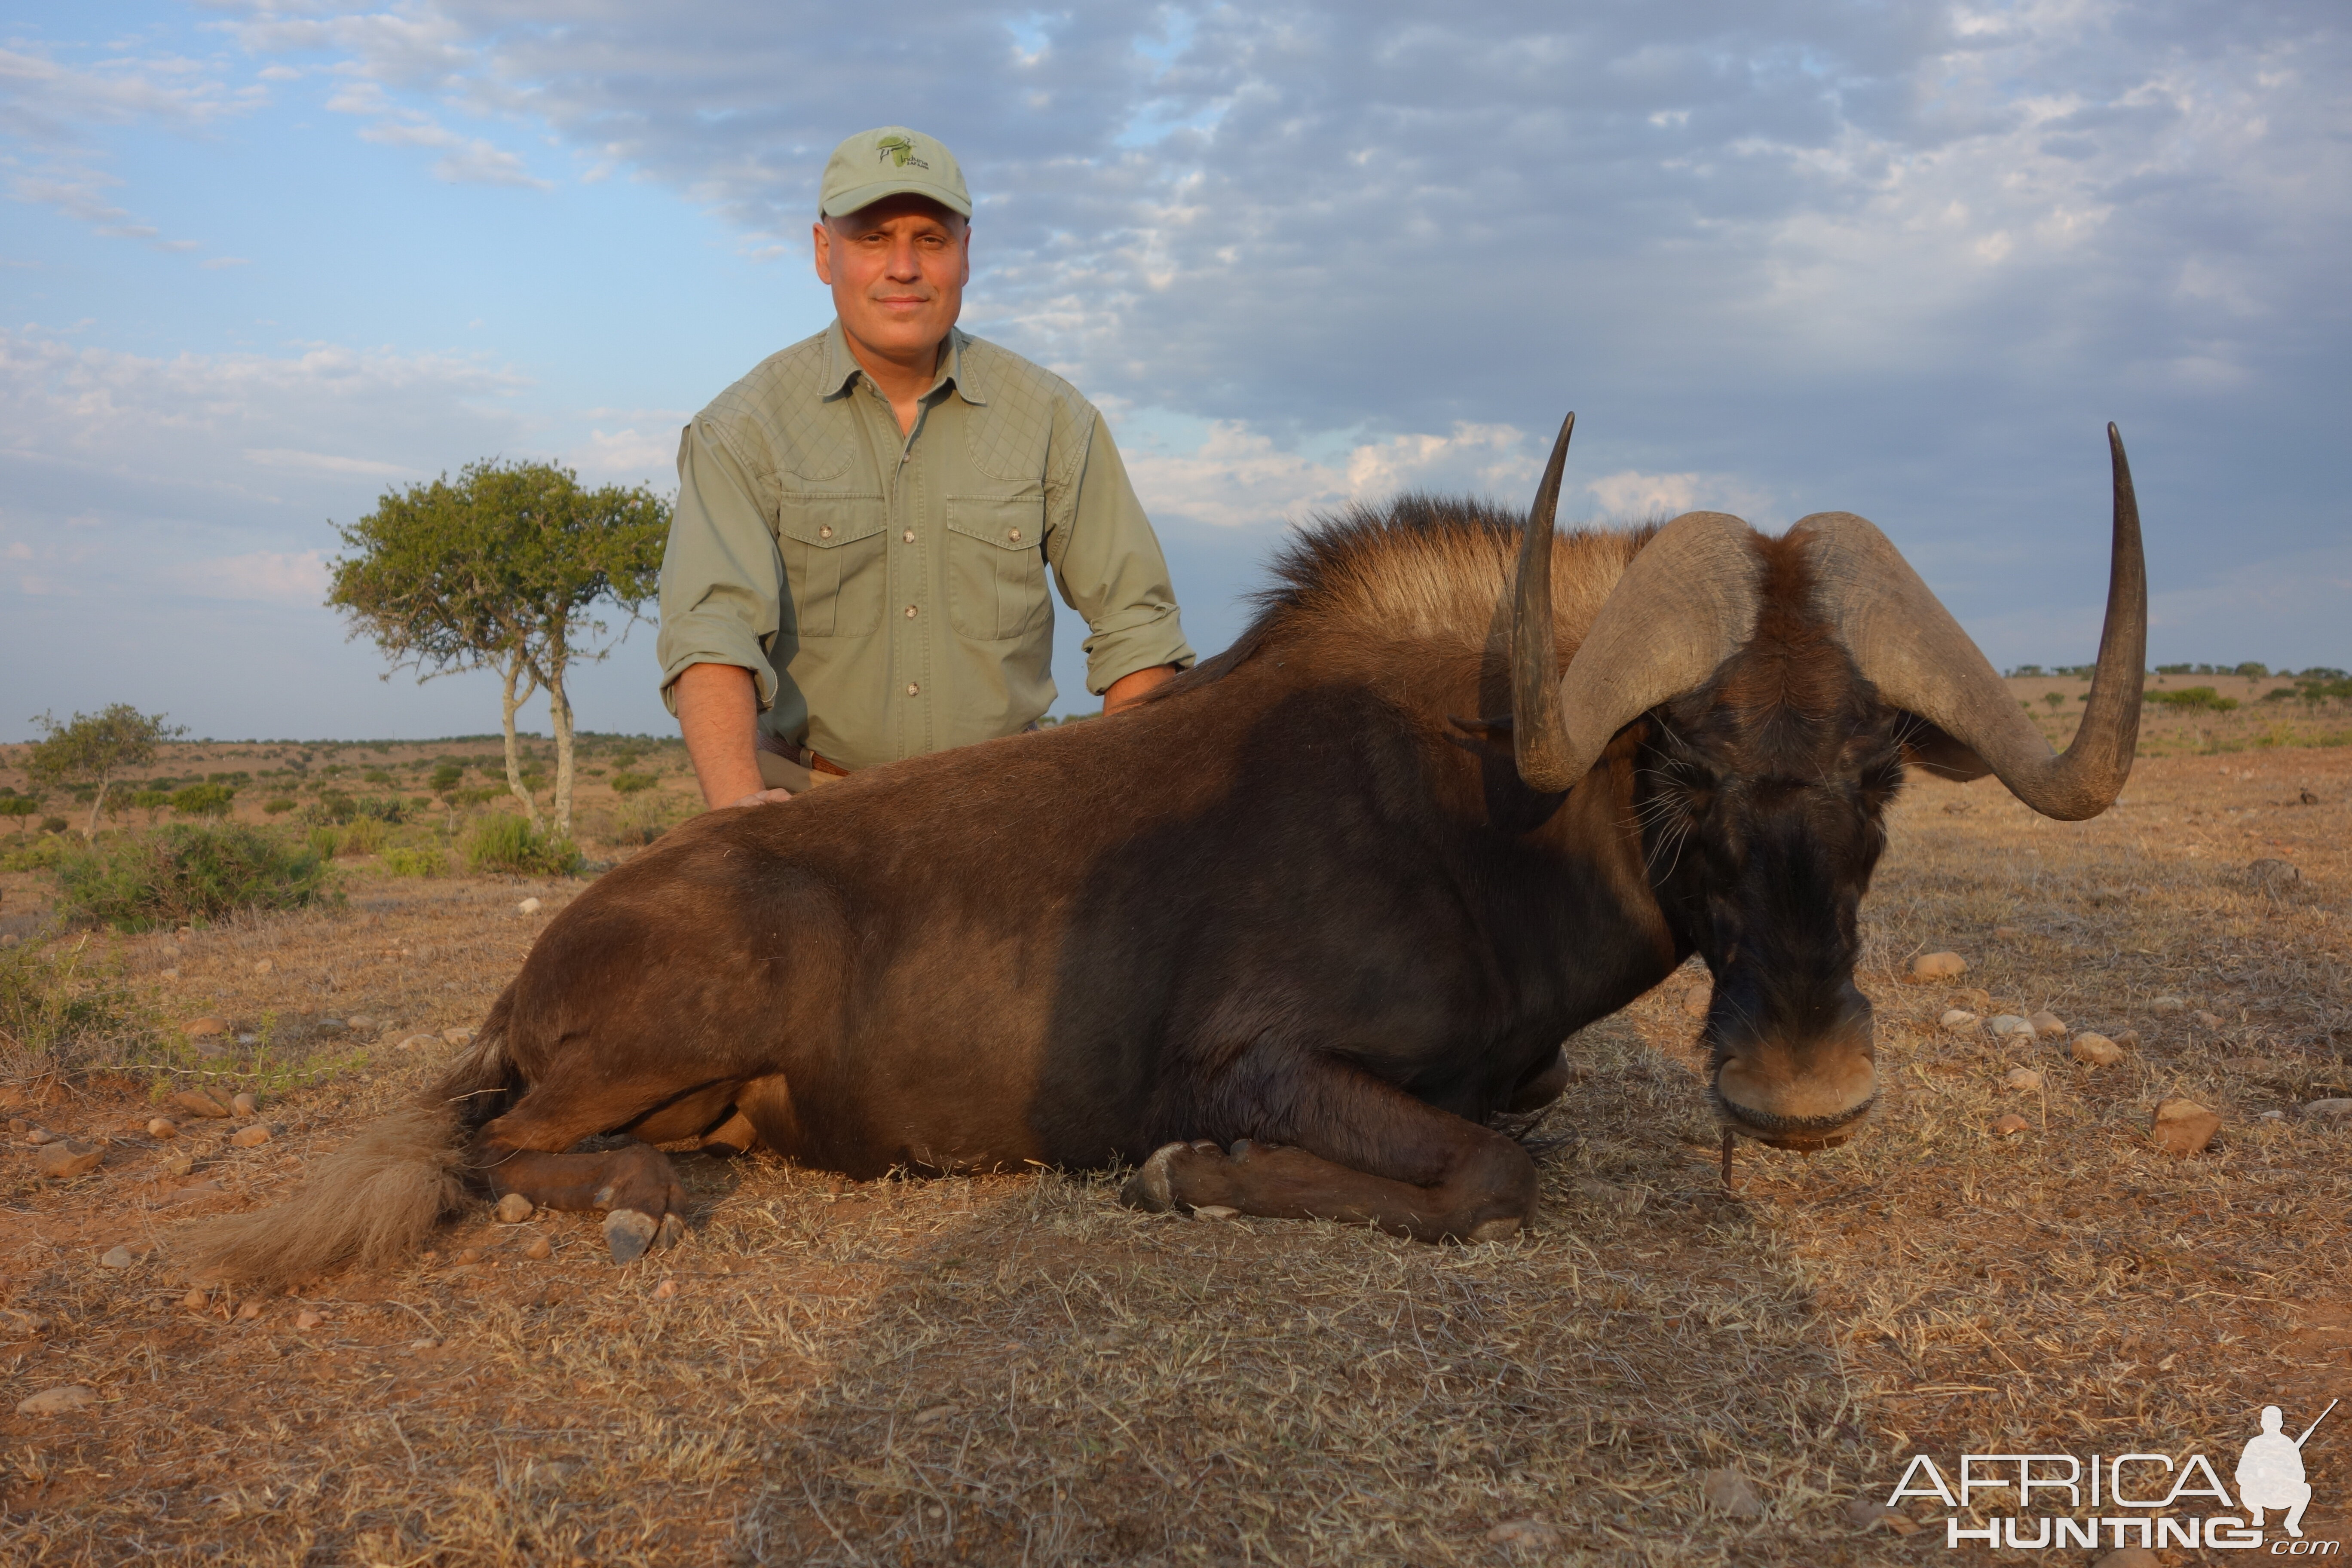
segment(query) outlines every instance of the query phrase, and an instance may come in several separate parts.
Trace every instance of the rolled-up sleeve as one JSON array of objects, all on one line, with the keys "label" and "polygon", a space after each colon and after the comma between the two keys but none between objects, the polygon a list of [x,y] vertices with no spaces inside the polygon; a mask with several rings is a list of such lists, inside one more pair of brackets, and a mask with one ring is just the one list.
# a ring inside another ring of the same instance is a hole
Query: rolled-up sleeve
[{"label": "rolled-up sleeve", "polygon": [[1084,646],[1087,660],[1087,687],[1097,696],[1128,673],[1163,665],[1192,666],[1196,657],[1183,636],[1171,575],[1155,532],[1137,497],[1110,433],[1099,412],[1093,413],[1081,463],[1055,513],[1047,548],[1062,598],[1090,626]]},{"label": "rolled-up sleeve", "polygon": [[766,711],[775,701],[778,680],[765,651],[778,628],[782,563],[750,471],[707,418],[698,418],[682,432],[677,464],[679,485],[660,577],[660,625],[657,644],[663,700],[676,713],[675,680],[697,662],[732,665],[750,670],[756,682],[760,709]]}]

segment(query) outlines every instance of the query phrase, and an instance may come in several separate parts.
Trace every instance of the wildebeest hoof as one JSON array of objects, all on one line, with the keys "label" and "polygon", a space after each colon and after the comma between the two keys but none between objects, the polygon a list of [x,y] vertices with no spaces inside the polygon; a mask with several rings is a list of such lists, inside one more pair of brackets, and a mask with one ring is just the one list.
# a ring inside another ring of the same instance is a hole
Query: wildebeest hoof
[{"label": "wildebeest hoof", "polygon": [[1119,1200],[1123,1205],[1147,1212],[1168,1213],[1174,1205],[1169,1169],[1171,1159],[1192,1147],[1189,1143],[1180,1142],[1164,1145],[1150,1155],[1121,1188]]},{"label": "wildebeest hoof", "polygon": [[684,1236],[685,1226],[679,1215],[674,1212],[665,1214],[660,1223],[654,1245],[666,1249],[677,1244]]},{"label": "wildebeest hoof", "polygon": [[606,1215],[603,1228],[609,1252],[614,1264],[624,1265],[633,1262],[645,1253],[657,1234],[659,1227],[654,1218],[641,1212],[626,1209],[614,1209]]},{"label": "wildebeest hoof", "polygon": [[1469,1233],[1469,1239],[1475,1242],[1488,1242],[1508,1240],[1518,1234],[1522,1226],[1522,1220],[1516,1216],[1503,1216],[1484,1221],[1473,1227]]}]

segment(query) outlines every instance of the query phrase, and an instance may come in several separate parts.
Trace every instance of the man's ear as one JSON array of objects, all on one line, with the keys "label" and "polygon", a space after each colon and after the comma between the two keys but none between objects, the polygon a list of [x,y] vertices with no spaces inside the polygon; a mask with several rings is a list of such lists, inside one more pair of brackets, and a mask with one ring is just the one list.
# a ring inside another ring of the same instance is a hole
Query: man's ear
[{"label": "man's ear", "polygon": [[821,282],[830,287],[832,283],[830,250],[831,232],[828,224],[821,217],[813,224],[813,261],[816,275]]},{"label": "man's ear", "polygon": [[1906,714],[1900,743],[1907,764],[1948,780],[1966,783],[1988,775],[1992,771],[1978,753],[1927,720]]}]

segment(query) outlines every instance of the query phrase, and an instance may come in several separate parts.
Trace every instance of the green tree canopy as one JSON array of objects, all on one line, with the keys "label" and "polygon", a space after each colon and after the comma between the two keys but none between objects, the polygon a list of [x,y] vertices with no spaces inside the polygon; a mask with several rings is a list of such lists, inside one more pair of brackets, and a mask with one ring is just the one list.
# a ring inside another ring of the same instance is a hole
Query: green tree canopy
[{"label": "green tree canopy", "polygon": [[117,773],[151,763],[161,742],[184,731],[184,727],[167,726],[164,714],[142,715],[128,703],[114,703],[95,714],[74,713],[70,720],[61,724],[47,711],[31,721],[42,728],[46,738],[35,745],[26,765],[29,775],[37,784],[95,785],[86,837],[94,839],[108,790]]},{"label": "green tree canopy", "polygon": [[483,668],[498,669],[503,679],[507,782],[534,827],[542,823],[524,774],[514,722],[517,710],[538,689],[547,690],[558,759],[553,812],[557,831],[569,837],[573,773],[572,720],[564,685],[571,664],[606,657],[608,627],[594,613],[608,604],[634,620],[654,595],[669,519],[669,504],[643,487],[584,489],[572,470],[545,463],[508,463],[492,459],[471,464],[457,477],[387,490],[373,511],[338,531],[351,554],[337,559],[328,604],[344,613],[354,635],[370,634],[397,668],[414,668],[420,679]]}]

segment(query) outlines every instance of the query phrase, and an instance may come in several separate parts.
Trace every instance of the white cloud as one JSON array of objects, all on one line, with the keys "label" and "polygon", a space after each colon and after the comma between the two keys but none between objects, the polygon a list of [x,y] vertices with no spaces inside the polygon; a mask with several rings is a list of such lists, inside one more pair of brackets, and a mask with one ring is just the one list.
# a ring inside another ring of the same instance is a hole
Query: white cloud
[{"label": "white cloud", "polygon": [[402,465],[376,460],[281,448],[247,448],[243,454],[247,462],[265,468],[306,469],[324,473],[384,478],[415,477],[418,471]]},{"label": "white cloud", "polygon": [[1303,522],[1310,514],[1356,501],[1373,501],[1407,490],[1480,493],[1517,500],[1531,491],[1539,468],[1523,432],[1510,426],[1457,424],[1450,435],[1409,434],[1354,445],[1333,461],[1320,461],[1277,447],[1271,438],[1238,421],[1219,421],[1192,451],[1173,454],[1143,447],[1124,455],[1139,496],[1151,513],[1227,528]]},{"label": "white cloud", "polygon": [[331,579],[325,552],[315,549],[292,552],[258,551],[189,563],[174,574],[184,591],[216,599],[312,605],[321,603]]}]

